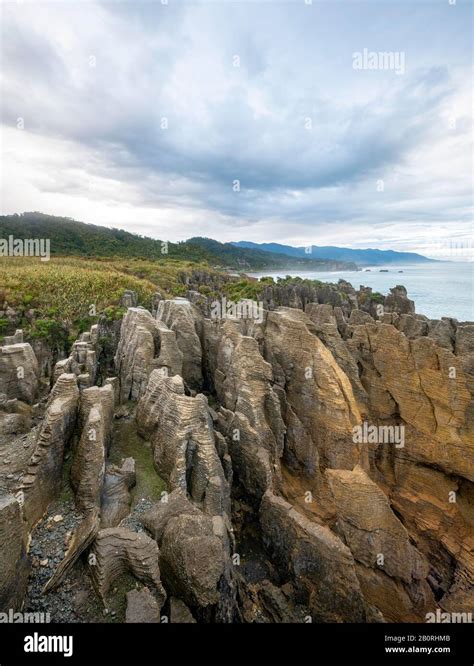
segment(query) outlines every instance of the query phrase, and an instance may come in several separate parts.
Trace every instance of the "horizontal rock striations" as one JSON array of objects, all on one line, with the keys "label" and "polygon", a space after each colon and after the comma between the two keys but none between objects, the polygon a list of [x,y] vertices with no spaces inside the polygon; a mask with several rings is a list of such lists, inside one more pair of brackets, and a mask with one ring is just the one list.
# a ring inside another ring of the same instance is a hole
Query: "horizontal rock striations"
[{"label": "horizontal rock striations", "polygon": [[233,538],[230,520],[230,486],[218,450],[223,458],[226,454],[225,444],[215,434],[207,400],[202,394],[192,397],[185,395],[183,380],[180,376],[164,377],[156,370],[151,373],[146,392],[139,402],[136,415],[139,432],[151,442],[156,467],[159,473],[168,483],[171,494],[144,516],[143,522],[160,542],[160,566],[165,583],[173,595],[178,597],[204,617],[218,621],[230,621],[235,612],[236,594],[231,558]]},{"label": "horizontal rock striations", "polygon": [[135,462],[133,458],[127,458],[123,463],[121,467],[110,464],[106,466],[101,496],[101,527],[114,527],[119,525],[122,519],[126,517],[130,512],[131,502],[130,489],[136,484]]},{"label": "horizontal rock striations", "polygon": [[105,599],[106,595],[114,581],[124,573],[130,572],[152,590],[155,598],[161,608],[166,598],[166,594],[161,583],[158,559],[159,550],[156,542],[143,533],[133,532],[124,528],[118,527],[114,528],[106,528],[99,531],[95,540],[88,560],[93,582],[100,596]]},{"label": "horizontal rock striations", "polygon": [[326,470],[335,502],[338,520],[337,525],[345,542],[349,547],[354,558],[359,565],[356,571],[362,589],[369,602],[381,610],[385,618],[393,621],[416,620],[417,615],[425,614],[435,608],[435,600],[431,589],[426,581],[429,571],[428,561],[411,543],[408,531],[394,513],[386,495],[358,465],[354,470]]},{"label": "horizontal rock striations", "polygon": [[171,331],[162,323],[154,319],[148,311],[142,308],[133,307],[128,309],[122,323],[120,338],[115,357],[115,368],[120,381],[120,403],[130,400],[138,400],[145,391],[150,373],[154,369],[162,368],[164,374],[168,375],[182,374],[182,353],[177,345],[175,332]]},{"label": "horizontal rock striations", "polygon": [[260,518],[263,540],[273,560],[284,577],[290,576],[295,583],[298,595],[302,596],[310,617],[315,621],[326,622],[340,622],[344,621],[363,622],[369,620],[371,612],[364,598],[357,579],[354,560],[350,550],[328,527],[320,525],[306,518],[282,498],[267,491],[261,503]]},{"label": "horizontal rock striations", "polygon": [[272,487],[280,478],[279,462],[283,452],[285,432],[285,425],[281,415],[281,401],[285,398],[275,385],[271,365],[262,358],[257,341],[253,337],[243,334],[235,321],[208,321],[206,323],[206,354],[212,382],[221,405],[218,421],[220,427],[226,438],[233,467],[244,487],[251,497],[260,500],[267,489]]},{"label": "horizontal rock striations", "polygon": [[202,389],[202,355],[201,342],[203,318],[200,310],[188,300],[183,298],[176,298],[169,300],[161,300],[158,304],[156,318],[163,323],[176,334],[177,345],[183,356],[182,374],[184,380],[191,389],[198,390]]},{"label": "horizontal rock striations", "polygon": [[75,375],[62,374],[54,386],[49,399],[43,421],[37,435],[34,450],[19,488],[24,497],[23,506],[25,517],[30,528],[41,518],[50,503],[57,495],[60,490],[64,450],[70,439],[74,430],[79,399],[79,393]]},{"label": "horizontal rock striations", "polygon": [[161,476],[168,482],[171,489],[179,488],[188,493],[193,502],[211,515],[219,515],[229,510],[229,486],[216,447],[216,440],[206,398],[201,394],[191,397],[185,395],[182,377],[163,377],[159,371],[153,371],[150,377],[147,389],[137,408],[137,421],[139,432],[151,440],[156,468]]},{"label": "horizontal rock striations", "polygon": [[80,421],[82,428],[81,436],[74,452],[74,457],[71,469],[71,482],[75,492],[76,507],[80,510],[86,512],[100,506],[102,487],[104,482],[105,464],[109,444],[114,405],[114,393],[111,385],[106,385],[102,387],[91,387],[83,391],[81,398]]},{"label": "horizontal rock striations", "polygon": [[320,340],[310,319],[302,311],[290,309],[279,309],[268,314],[264,331],[264,357],[271,364],[276,383],[283,388],[285,397],[284,414],[287,431],[285,447],[285,453],[291,465],[300,467],[310,474],[317,476],[319,469],[328,467],[352,469],[359,459],[359,452],[353,441],[352,428],[362,420],[349,380],[330,352]]}]

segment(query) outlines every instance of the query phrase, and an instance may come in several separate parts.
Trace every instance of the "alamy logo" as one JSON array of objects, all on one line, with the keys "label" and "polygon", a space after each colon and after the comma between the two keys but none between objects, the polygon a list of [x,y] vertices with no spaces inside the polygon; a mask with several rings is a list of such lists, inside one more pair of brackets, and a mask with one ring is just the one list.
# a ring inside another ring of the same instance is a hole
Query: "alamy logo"
[{"label": "alamy logo", "polygon": [[250,299],[243,299],[237,302],[232,301],[224,297],[220,300],[212,301],[210,305],[211,309],[210,314],[211,319],[225,319],[229,318],[236,319],[253,319],[258,323],[263,323],[263,302],[259,301],[254,301]]},{"label": "alamy logo", "polygon": [[66,657],[72,656],[73,652],[73,636],[59,636],[41,635],[34,631],[33,635],[29,635],[24,638],[24,651],[29,653],[34,652],[38,652],[42,653],[47,652],[62,653]]},{"label": "alamy logo", "polygon": [[362,425],[353,426],[353,442],[357,444],[363,443],[376,444],[395,444],[395,448],[403,448],[405,444],[405,425],[385,425],[381,426],[370,424],[364,421]]},{"label": "alamy logo", "polygon": [[362,52],[354,52],[352,57],[353,59],[353,69],[358,70],[388,70],[393,71],[398,75],[405,73],[405,52],[380,52],[370,51],[365,47]]},{"label": "alamy logo", "polygon": [[7,238],[0,238],[0,257],[40,257],[40,261],[49,261],[50,257],[50,239],[37,238],[35,239],[23,239],[15,238],[11,235]]},{"label": "alamy logo", "polygon": [[8,612],[0,612],[0,623],[32,623],[36,624],[41,623],[48,623],[52,620],[49,612],[16,612],[12,609],[8,609]]},{"label": "alamy logo", "polygon": [[426,623],[472,623],[473,621],[471,612],[442,612],[439,608],[434,612],[430,612],[426,614]]}]

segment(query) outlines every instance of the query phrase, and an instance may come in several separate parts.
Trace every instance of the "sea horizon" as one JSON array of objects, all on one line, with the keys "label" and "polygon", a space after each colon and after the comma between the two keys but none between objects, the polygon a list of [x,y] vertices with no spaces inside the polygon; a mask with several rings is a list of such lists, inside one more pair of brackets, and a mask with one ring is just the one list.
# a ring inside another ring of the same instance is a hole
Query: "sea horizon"
[{"label": "sea horizon", "polygon": [[359,270],[315,271],[300,271],[290,270],[266,271],[247,273],[250,277],[261,277],[270,276],[275,279],[287,276],[318,280],[330,283],[336,283],[341,279],[346,280],[356,289],[363,285],[384,294],[389,293],[390,288],[401,284],[407,289],[408,297],[415,302],[416,313],[425,315],[432,319],[440,319],[444,317],[454,318],[460,321],[474,321],[474,311],[473,285],[474,279],[474,263],[470,261],[436,261],[419,264],[389,264],[363,267]]}]

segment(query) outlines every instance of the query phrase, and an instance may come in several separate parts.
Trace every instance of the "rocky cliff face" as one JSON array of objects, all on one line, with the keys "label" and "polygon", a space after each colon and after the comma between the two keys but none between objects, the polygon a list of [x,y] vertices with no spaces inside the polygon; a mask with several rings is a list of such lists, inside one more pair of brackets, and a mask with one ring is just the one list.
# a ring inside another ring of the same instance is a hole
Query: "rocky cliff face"
[{"label": "rocky cliff face", "polygon": [[[17,333],[0,350],[0,388],[1,476],[0,537],[2,544],[1,610],[53,599],[73,582],[94,590],[106,611],[124,582],[131,578],[144,588],[126,588],[127,612],[117,620],[158,622],[164,617],[173,622],[425,622],[427,614],[438,608],[448,612],[473,612],[474,554],[474,439],[473,434],[474,324],[448,319],[433,321],[417,314],[403,287],[395,287],[382,303],[369,289],[340,285],[270,285],[264,289],[264,318],[211,318],[207,299],[155,299],[153,313],[137,306],[132,294],[126,294],[127,313],[123,318],[113,366],[101,363],[100,334],[95,326],[75,343],[69,357],[55,364],[53,388],[43,397],[33,350]],[[71,524],[60,554],[42,577],[36,553],[44,531],[54,537],[54,521]]]}]

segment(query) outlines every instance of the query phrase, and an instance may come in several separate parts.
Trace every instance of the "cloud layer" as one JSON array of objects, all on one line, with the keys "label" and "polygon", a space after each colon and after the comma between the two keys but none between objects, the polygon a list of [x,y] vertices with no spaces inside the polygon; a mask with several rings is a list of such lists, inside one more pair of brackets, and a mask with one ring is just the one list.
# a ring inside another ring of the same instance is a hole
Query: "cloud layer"
[{"label": "cloud layer", "polygon": [[[222,240],[276,241],[297,244],[335,244],[357,247],[373,246],[415,250],[438,256],[453,242],[468,244],[471,232],[472,178],[470,92],[472,45],[469,2],[325,2],[172,2],[85,2],[79,1],[4,3],[2,43],[2,212],[39,210],[173,240],[204,234]],[[404,74],[389,69],[353,70],[353,54],[364,50],[405,54]]]}]

